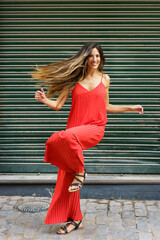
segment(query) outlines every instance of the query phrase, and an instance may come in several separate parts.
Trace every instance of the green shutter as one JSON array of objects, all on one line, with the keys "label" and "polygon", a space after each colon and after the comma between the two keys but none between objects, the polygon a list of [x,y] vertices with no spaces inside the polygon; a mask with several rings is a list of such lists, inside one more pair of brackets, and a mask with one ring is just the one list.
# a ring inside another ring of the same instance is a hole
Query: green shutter
[{"label": "green shutter", "polygon": [[160,173],[159,136],[159,86],[160,68],[159,64],[160,56],[160,1],[81,1],[9,0],[1,0],[0,7],[1,23],[0,21],[1,41],[0,71],[1,81],[0,93],[1,115],[0,144],[1,148],[0,167],[2,173],[20,173],[31,172],[52,173],[57,172],[57,168],[43,162],[45,149],[45,143],[52,133],[65,129],[71,105],[71,95],[60,111],[55,111],[36,101],[34,95],[37,89],[33,86],[36,81],[32,81],[28,73],[32,72],[36,64],[41,65],[61,60],[69,57],[76,53],[85,42],[96,41],[102,45],[106,59],[106,64],[104,70],[111,77],[110,94],[110,103],[118,105],[130,105],[141,104],[144,108],[144,115],[133,112],[120,113],[114,114],[108,113],[108,121],[106,125],[104,138],[97,146],[84,151],[86,169],[91,173]]}]

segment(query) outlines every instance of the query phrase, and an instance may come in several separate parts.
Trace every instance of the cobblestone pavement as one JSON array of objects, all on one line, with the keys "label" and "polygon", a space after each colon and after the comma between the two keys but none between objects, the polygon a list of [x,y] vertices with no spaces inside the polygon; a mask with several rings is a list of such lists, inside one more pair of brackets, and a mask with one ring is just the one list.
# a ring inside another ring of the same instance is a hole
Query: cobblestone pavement
[{"label": "cobblestone pavement", "polygon": [[81,199],[81,208],[84,217],[83,222],[83,228],[72,232],[66,235],[57,235],[56,232],[63,224],[48,225],[43,223],[47,212],[45,211],[37,213],[25,213],[18,210],[16,208],[20,203],[32,201],[35,203],[41,201],[50,202],[51,198],[47,197],[41,197],[1,196],[0,199],[0,240],[21,240],[25,239],[27,240],[31,239],[38,240],[50,240],[54,239],[58,240],[65,239],[74,240],[72,239],[81,240],[146,240],[160,240],[160,201],[154,201],[118,200],[96,199]]}]

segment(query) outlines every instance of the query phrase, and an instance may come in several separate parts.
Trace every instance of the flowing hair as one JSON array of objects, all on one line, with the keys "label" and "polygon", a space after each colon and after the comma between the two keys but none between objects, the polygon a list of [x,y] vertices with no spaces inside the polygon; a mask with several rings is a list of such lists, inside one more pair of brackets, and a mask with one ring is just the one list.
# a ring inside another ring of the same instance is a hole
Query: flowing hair
[{"label": "flowing hair", "polygon": [[98,69],[101,73],[103,71],[103,67],[105,63],[105,59],[100,44],[99,44],[95,42],[89,42],[84,44],[80,50],[73,56],[69,58],[55,63],[51,63],[41,67],[40,68],[36,66],[36,67],[33,73],[30,73],[33,79],[38,79],[42,81],[41,83],[37,83],[35,87],[40,87],[47,86],[47,91],[46,95],[49,99],[49,97],[54,97],[57,93],[59,94],[65,89],[66,91],[71,90],[75,87],[77,83],[85,78],[87,70],[87,62],[88,58],[90,55],[93,48],[96,48],[99,52],[101,61],[99,66]]}]

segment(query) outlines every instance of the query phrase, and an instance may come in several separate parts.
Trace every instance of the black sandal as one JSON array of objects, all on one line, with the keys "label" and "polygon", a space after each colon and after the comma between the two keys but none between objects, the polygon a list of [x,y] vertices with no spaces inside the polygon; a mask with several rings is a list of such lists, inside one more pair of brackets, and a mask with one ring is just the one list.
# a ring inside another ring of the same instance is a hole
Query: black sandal
[{"label": "black sandal", "polygon": [[64,234],[70,233],[68,232],[66,227],[67,227],[71,224],[75,226],[76,227],[72,230],[70,232],[79,228],[79,224],[80,225],[82,221],[81,219],[79,223],[76,223],[76,222],[72,220],[72,221],[68,223],[63,227],[59,228],[66,232],[63,233],[57,232],[57,234],[61,234],[59,235]]},{"label": "black sandal", "polygon": [[[67,190],[70,192],[75,192],[79,190],[83,187],[83,184],[85,180],[87,175],[87,172],[84,168],[84,172],[85,171],[83,175],[77,174],[79,173],[75,174],[75,176],[74,178],[80,182],[78,183],[74,183],[69,186],[77,186],[78,188],[77,189]],[[77,176],[80,176],[84,178],[84,180],[82,181],[76,177]]]}]

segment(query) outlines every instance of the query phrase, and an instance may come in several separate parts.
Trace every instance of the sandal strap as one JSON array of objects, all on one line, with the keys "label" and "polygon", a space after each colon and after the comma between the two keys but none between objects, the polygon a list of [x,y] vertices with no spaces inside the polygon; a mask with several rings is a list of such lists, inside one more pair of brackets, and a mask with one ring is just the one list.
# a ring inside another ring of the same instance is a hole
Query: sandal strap
[{"label": "sandal strap", "polygon": [[[73,219],[72,221],[66,224],[65,226],[61,227],[61,229],[66,233],[64,234],[68,233],[67,228],[70,224],[74,225],[76,231],[76,228],[77,230],[79,226],[82,221],[81,219],[79,223],[76,223]],[[73,230],[74,230],[74,229],[73,228]],[[72,231],[72,230],[71,229],[71,231]],[[57,231],[57,233],[58,233],[58,232]]]},{"label": "sandal strap", "polygon": [[68,233],[66,226],[64,226],[60,228],[66,232],[64,233]]},{"label": "sandal strap", "polygon": [[81,219],[79,223],[76,223],[73,219],[71,223],[71,224],[75,226],[75,230],[78,229],[79,226],[82,221]]},{"label": "sandal strap", "polygon": [[83,185],[80,183],[74,183],[69,186],[76,186],[81,187]]},{"label": "sandal strap", "polygon": [[76,177],[77,175],[74,177],[74,178],[81,183],[83,183],[83,181],[82,181]]},{"label": "sandal strap", "polygon": [[75,176],[79,176],[84,177],[84,173],[83,175],[76,173]]},{"label": "sandal strap", "polygon": [[[87,172],[84,168],[84,174],[83,175],[76,173],[75,176],[80,176],[84,178],[84,180]],[[77,179],[77,178],[76,177],[76,179]]]},{"label": "sandal strap", "polygon": [[[79,183],[74,183],[70,184],[70,187],[75,186],[79,188],[77,189],[71,190],[68,192],[73,192],[77,191],[83,187],[83,183],[84,183],[86,177],[86,173],[87,173],[85,169],[83,170],[85,170],[83,175],[76,173],[74,177],[74,180],[75,178],[78,182]],[[80,176],[84,178],[84,180],[82,181],[78,178],[75,176]]]}]

